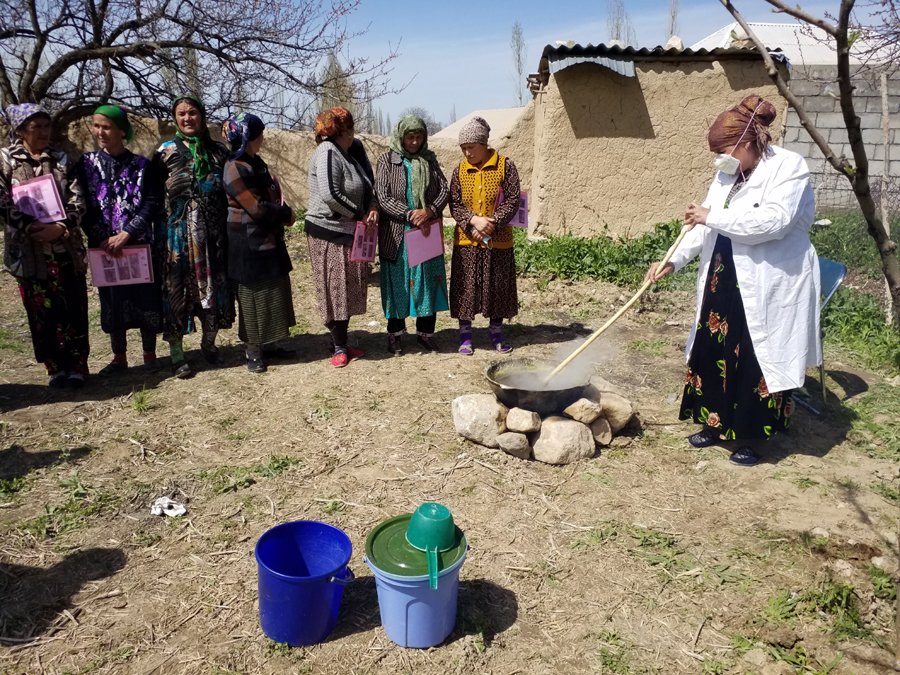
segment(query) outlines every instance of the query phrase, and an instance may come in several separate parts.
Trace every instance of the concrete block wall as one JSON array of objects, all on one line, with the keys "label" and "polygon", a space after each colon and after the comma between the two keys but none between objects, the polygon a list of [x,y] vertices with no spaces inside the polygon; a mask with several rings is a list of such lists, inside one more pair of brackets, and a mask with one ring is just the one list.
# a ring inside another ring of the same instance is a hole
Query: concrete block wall
[{"label": "concrete block wall", "polygon": [[[882,126],[882,95],[879,75],[870,71],[860,70],[854,78],[854,100],[868,156],[870,176],[879,178],[886,173],[895,183],[900,174],[900,72],[896,72],[888,79],[889,145],[889,162],[885,161]],[[795,66],[791,72],[790,88],[800,99],[812,122],[820,131],[838,155],[852,156],[838,99],[835,65]],[[807,158],[816,188],[817,205],[820,211],[832,208],[856,208],[856,203],[848,182],[828,165],[823,154],[802,126],[796,113],[791,107],[786,116],[784,132],[784,146],[801,154]],[[880,181],[873,180],[873,190],[877,192]]]}]

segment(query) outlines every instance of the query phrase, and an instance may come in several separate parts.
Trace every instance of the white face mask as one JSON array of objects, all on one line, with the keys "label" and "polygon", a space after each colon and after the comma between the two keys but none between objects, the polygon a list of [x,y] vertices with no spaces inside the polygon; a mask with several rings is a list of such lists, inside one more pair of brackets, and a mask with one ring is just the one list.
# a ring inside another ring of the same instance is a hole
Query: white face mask
[{"label": "white face mask", "polygon": [[729,175],[735,175],[740,168],[741,164],[739,160],[730,154],[720,154],[722,153],[716,155],[713,161],[713,165],[716,170]]}]

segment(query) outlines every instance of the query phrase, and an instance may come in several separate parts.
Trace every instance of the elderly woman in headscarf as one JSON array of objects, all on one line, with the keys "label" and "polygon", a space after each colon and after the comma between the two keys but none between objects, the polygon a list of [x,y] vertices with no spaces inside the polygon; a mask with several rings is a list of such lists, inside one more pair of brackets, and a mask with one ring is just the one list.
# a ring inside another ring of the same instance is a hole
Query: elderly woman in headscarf
[{"label": "elderly woman in headscarf", "polygon": [[717,117],[708,133],[708,148],[717,155],[713,164],[717,170],[704,202],[689,204],[683,222],[691,228],[666,266],[652,265],[646,277],[656,281],[700,255],[696,316],[686,351],[688,365],[679,419],[691,419],[704,428],[687,439],[695,448],[715,445],[722,439],[736,442],[730,460],[746,466],[757,463],[760,442],[787,428],[793,408],[791,390],[803,386],[806,368],[820,364],[819,327],[819,273],[817,256],[808,236],[816,212],[807,164],[799,154],[771,145],[770,127],[776,116],[775,106],[753,93]]},{"label": "elderly woman in headscarf", "polygon": [[[101,105],[93,112],[92,132],[100,149],[83,154],[80,169],[86,196],[87,211],[83,222],[90,247],[103,249],[110,257],[120,257],[125,245],[152,244],[152,230],[161,202],[156,183],[150,176],[150,160],[125,148],[135,134],[125,111],[117,105]],[[159,267],[154,264],[155,280],[150,283],[99,287],[101,328],[110,335],[113,360],[98,372],[105,377],[124,371],[128,368],[126,330],[138,328],[140,332],[145,366],[152,369],[156,367],[156,335],[162,331],[162,305],[158,279]]]},{"label": "elderly woman in headscarf", "polygon": [[201,353],[208,363],[215,365],[221,361],[215,342],[218,330],[233,325],[234,305],[227,278],[227,249],[226,234],[227,204],[222,179],[222,170],[228,154],[224,146],[212,139],[207,126],[205,109],[201,101],[193,96],[183,95],[172,101],[172,113],[177,129],[174,139],[164,142],[157,151],[155,159],[165,185],[165,216],[158,240],[163,252],[163,288],[164,338],[169,343],[174,376],[181,379],[192,377],[194,372],[184,355],[183,336],[195,330],[195,317],[200,319]]},{"label": "elderly woman in headscarf", "polygon": [[[85,245],[80,223],[86,209],[75,162],[63,151],[51,146],[51,116],[47,110],[37,104],[23,103],[7,107],[6,116],[10,131],[10,146],[0,149],[0,218],[4,226],[4,269],[16,278],[27,316],[36,360],[46,366],[50,387],[81,387],[88,373],[89,353]],[[41,176],[51,176],[61,201],[62,212],[54,216],[42,204],[20,196],[14,200],[14,187]]]},{"label": "elderly woman in headscarf", "polygon": [[393,133],[389,150],[380,156],[377,163],[376,192],[380,212],[379,231],[379,246],[382,304],[388,323],[387,351],[398,356],[403,353],[402,336],[406,331],[406,316],[416,316],[417,343],[427,352],[439,352],[435,339],[436,312],[448,310],[446,275],[443,254],[410,268],[404,235],[406,231],[418,228],[428,237],[432,227],[436,228],[435,236],[442,236],[441,220],[442,212],[449,199],[449,187],[435,155],[427,146],[427,128],[423,119],[413,115],[407,115],[401,119]]},{"label": "elderly woman in headscarf", "polygon": [[502,320],[514,318],[518,311],[518,305],[511,221],[519,209],[520,183],[517,169],[511,160],[488,146],[490,126],[482,117],[475,117],[460,129],[458,141],[464,158],[452,175],[450,185],[450,207],[456,226],[451,266],[450,303],[451,316],[459,320],[459,354],[473,355],[472,320],[479,313],[489,319],[489,335],[493,349],[500,353],[512,352],[512,346],[502,338]]},{"label": "elderly woman in headscarf", "polygon": [[377,226],[378,212],[372,184],[361,164],[349,151],[354,139],[354,119],[346,108],[336,107],[320,113],[316,118],[314,130],[317,147],[309,162],[309,200],[305,223],[318,306],[323,323],[330,331],[332,343],[331,365],[340,368],[363,355],[362,350],[348,345],[349,317],[366,312],[366,284],[370,269],[370,264],[350,261],[350,254],[356,223],[363,220],[369,228]]},{"label": "elderly woman in headscarf", "polygon": [[233,154],[224,166],[224,184],[228,199],[228,275],[236,290],[239,313],[239,337],[245,344],[248,371],[255,373],[265,372],[268,367],[263,357],[290,357],[294,352],[278,344],[288,338],[295,319],[289,275],[292,265],[284,239],[285,225],[292,221],[293,210],[283,202],[281,190],[259,153],[264,141],[265,125],[259,117],[250,113],[240,113],[225,121],[225,135]]}]

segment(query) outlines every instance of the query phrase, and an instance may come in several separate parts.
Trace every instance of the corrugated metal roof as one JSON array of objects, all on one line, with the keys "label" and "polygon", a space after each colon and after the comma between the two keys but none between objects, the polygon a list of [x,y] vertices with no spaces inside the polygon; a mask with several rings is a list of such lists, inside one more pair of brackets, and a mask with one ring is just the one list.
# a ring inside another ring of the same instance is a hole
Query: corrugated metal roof
[{"label": "corrugated metal roof", "polygon": [[[759,52],[753,47],[734,47],[706,49],[680,48],[658,46],[653,48],[637,48],[630,46],[591,44],[585,45],[575,44],[570,46],[566,45],[546,45],[542,53],[537,74],[545,83],[550,75],[578,63],[593,63],[610,69],[624,76],[634,76],[634,63],[638,61],[708,60],[747,59],[761,59]],[[771,54],[776,60],[787,63],[787,57],[779,50],[772,50]]]},{"label": "corrugated metal roof", "polygon": [[[836,61],[836,51],[834,39],[817,26],[793,23],[750,22],[749,26],[761,41],[771,49],[777,49],[783,51],[794,65],[816,65],[823,64],[834,65]],[[739,23],[733,22],[726,25],[692,45],[692,49],[711,49],[717,47],[729,47],[747,40],[747,35]],[[853,45],[850,56],[851,63],[859,63],[860,59],[857,54],[868,48],[864,39],[858,39]]]}]

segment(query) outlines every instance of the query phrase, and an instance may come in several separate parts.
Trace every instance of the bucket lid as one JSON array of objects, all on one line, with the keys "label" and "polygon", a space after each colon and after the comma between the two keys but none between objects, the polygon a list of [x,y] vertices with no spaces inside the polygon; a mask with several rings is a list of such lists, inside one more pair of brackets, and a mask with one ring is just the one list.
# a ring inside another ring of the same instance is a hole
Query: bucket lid
[{"label": "bucket lid", "polygon": [[[387,519],[376,526],[367,537],[365,550],[369,562],[382,571],[399,576],[428,576],[427,557],[426,553],[413,547],[407,540],[406,534],[412,514],[404,514]],[[439,572],[451,566],[465,555],[467,547],[465,535],[459,527],[455,527],[454,543],[452,547],[438,553],[438,566]]]}]

